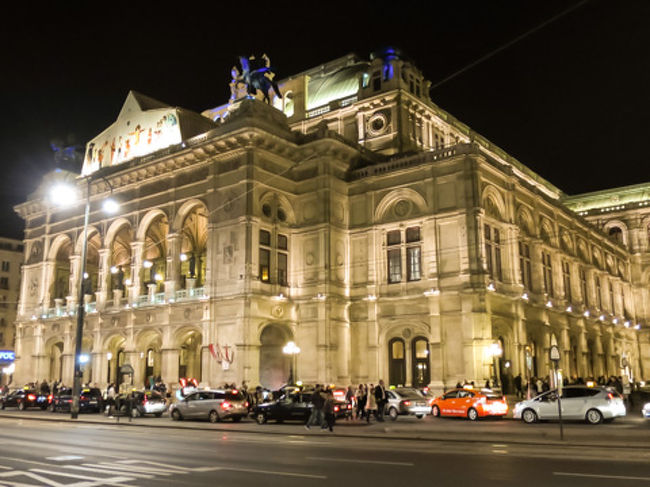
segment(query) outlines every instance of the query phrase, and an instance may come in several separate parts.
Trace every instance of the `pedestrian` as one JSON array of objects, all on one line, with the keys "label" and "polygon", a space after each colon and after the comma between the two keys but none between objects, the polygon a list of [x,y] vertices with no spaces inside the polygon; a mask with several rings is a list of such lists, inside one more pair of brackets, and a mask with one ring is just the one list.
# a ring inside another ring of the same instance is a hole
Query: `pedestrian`
[{"label": "pedestrian", "polygon": [[356,405],[355,403],[356,397],[354,389],[352,385],[349,385],[347,389],[345,399],[346,397],[346,414],[345,416],[346,420],[351,420]]},{"label": "pedestrian", "polygon": [[367,423],[369,423],[371,415],[374,414],[377,418],[377,403],[375,393],[375,388],[373,384],[370,384],[367,388],[367,399],[365,407],[365,412]]},{"label": "pedestrian", "polygon": [[320,429],[324,430],[329,429],[330,432],[333,432],[333,428],[335,420],[334,413],[334,402],[333,391],[330,389],[328,389],[325,395],[323,407],[323,410],[325,421]]},{"label": "pedestrian", "polygon": [[305,426],[308,431],[312,425],[317,425],[322,427],[323,423],[323,414],[324,400],[321,394],[321,388],[320,384],[316,384],[315,390],[312,394],[310,399],[312,404],[312,411],[309,419]]},{"label": "pedestrian", "polygon": [[523,396],[522,382],[523,382],[521,374],[519,374],[513,379],[516,395],[518,399],[521,399]]},{"label": "pedestrian", "polygon": [[359,384],[358,388],[355,393],[356,405],[356,419],[363,419],[365,413],[364,409],[367,401],[367,391],[364,384]]},{"label": "pedestrian", "polygon": [[46,380],[44,378],[42,382],[40,385],[40,393],[44,395],[49,395],[50,391],[50,388]]},{"label": "pedestrian", "polygon": [[375,397],[377,405],[377,418],[380,422],[384,421],[384,417],[383,419],[386,403],[387,405],[387,396],[383,380],[379,379],[379,384],[375,388]]}]

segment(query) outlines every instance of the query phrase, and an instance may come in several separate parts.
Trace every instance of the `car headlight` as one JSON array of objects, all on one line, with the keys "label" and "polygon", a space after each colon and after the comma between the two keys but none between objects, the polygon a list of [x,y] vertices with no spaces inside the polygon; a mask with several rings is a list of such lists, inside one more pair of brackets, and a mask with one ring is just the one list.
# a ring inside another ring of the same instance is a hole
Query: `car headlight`
[{"label": "car headlight", "polygon": [[643,407],[643,411],[650,411],[650,403],[646,403]]}]

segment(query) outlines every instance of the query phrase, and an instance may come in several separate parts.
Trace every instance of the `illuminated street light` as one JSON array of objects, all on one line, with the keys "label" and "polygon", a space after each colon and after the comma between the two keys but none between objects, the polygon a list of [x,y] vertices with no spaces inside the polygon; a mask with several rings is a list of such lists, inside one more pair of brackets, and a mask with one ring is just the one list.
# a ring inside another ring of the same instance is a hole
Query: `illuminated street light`
[{"label": "illuminated street light", "polygon": [[[86,193],[84,213],[83,236],[81,254],[81,265],[78,282],[77,321],[76,326],[72,399],[70,410],[72,419],[77,419],[79,411],[79,402],[81,390],[81,364],[88,362],[88,355],[82,354],[83,331],[85,310],[84,301],[84,280],[89,278],[86,271],[88,239],[88,230],[90,207],[90,188],[93,178],[89,176],[85,178],[86,184]],[[49,191],[50,202],[59,207],[68,207],[79,201],[78,192],[76,185],[57,183]],[[115,201],[107,205],[109,210],[114,213],[118,208]],[[103,178],[113,192],[113,188],[107,180]]]},{"label": "illuminated street light", "polygon": [[289,385],[294,384],[294,370],[295,368],[294,363],[296,359],[296,356],[300,353],[301,349],[293,341],[289,341],[283,348],[283,354],[290,356],[290,372],[288,381]]}]

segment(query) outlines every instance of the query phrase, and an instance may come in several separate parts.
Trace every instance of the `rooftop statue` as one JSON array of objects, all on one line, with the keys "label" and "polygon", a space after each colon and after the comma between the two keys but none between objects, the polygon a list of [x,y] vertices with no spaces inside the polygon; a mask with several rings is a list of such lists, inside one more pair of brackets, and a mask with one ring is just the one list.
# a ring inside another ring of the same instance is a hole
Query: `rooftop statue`
[{"label": "rooftop statue", "polygon": [[243,84],[246,86],[248,95],[255,96],[258,90],[262,92],[264,101],[270,104],[269,89],[272,88],[277,97],[282,98],[282,95],[277,84],[274,80],[275,76],[275,71],[270,64],[270,60],[266,54],[263,54],[259,60],[252,55],[248,58],[241,56],[239,58],[242,71],[240,72],[236,65],[231,68],[231,81],[230,85],[231,91],[231,102],[235,100],[238,85]]}]

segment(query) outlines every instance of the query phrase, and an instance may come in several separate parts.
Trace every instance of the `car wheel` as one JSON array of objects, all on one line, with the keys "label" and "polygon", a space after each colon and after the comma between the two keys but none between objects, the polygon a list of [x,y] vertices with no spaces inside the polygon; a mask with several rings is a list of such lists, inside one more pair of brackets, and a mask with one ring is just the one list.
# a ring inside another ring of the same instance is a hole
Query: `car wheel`
[{"label": "car wheel", "polygon": [[523,411],[522,415],[522,419],[525,423],[530,424],[537,422],[538,418],[536,412],[531,409],[527,409]]},{"label": "car wheel", "polygon": [[18,410],[23,411],[26,409],[25,403],[23,402],[19,402],[18,405]]},{"label": "car wheel", "polygon": [[475,408],[470,408],[467,413],[467,416],[469,420],[474,421],[478,420],[479,416],[478,417],[478,413]]},{"label": "car wheel", "polygon": [[159,418],[160,417],[162,416],[162,412],[157,412],[159,413],[155,413],[155,417]]},{"label": "car wheel", "polygon": [[394,421],[397,419],[399,414],[396,408],[392,407],[391,407],[388,412],[388,414],[391,420]]},{"label": "car wheel", "polygon": [[416,414],[416,418],[419,419],[423,419],[424,417],[424,415],[422,414]]},{"label": "car wheel", "polygon": [[174,409],[171,414],[172,419],[176,421],[178,421],[182,420],[182,416],[179,410],[178,409]]},{"label": "car wheel", "polygon": [[216,410],[211,410],[213,411],[210,411],[208,418],[211,423],[215,423],[219,422],[220,419],[218,414]]},{"label": "car wheel", "polygon": [[232,419],[233,422],[237,423],[241,421],[242,417],[240,416],[233,416]]},{"label": "car wheel", "polygon": [[440,410],[438,406],[434,405],[432,409],[432,415],[435,417],[440,417]]},{"label": "car wheel", "polygon": [[266,423],[267,421],[266,415],[263,413],[257,413],[256,418],[257,423],[261,425]]},{"label": "car wheel", "polygon": [[603,416],[601,412],[599,410],[595,409],[591,409],[587,411],[586,416],[585,418],[587,423],[594,425],[599,424],[603,421]]}]

